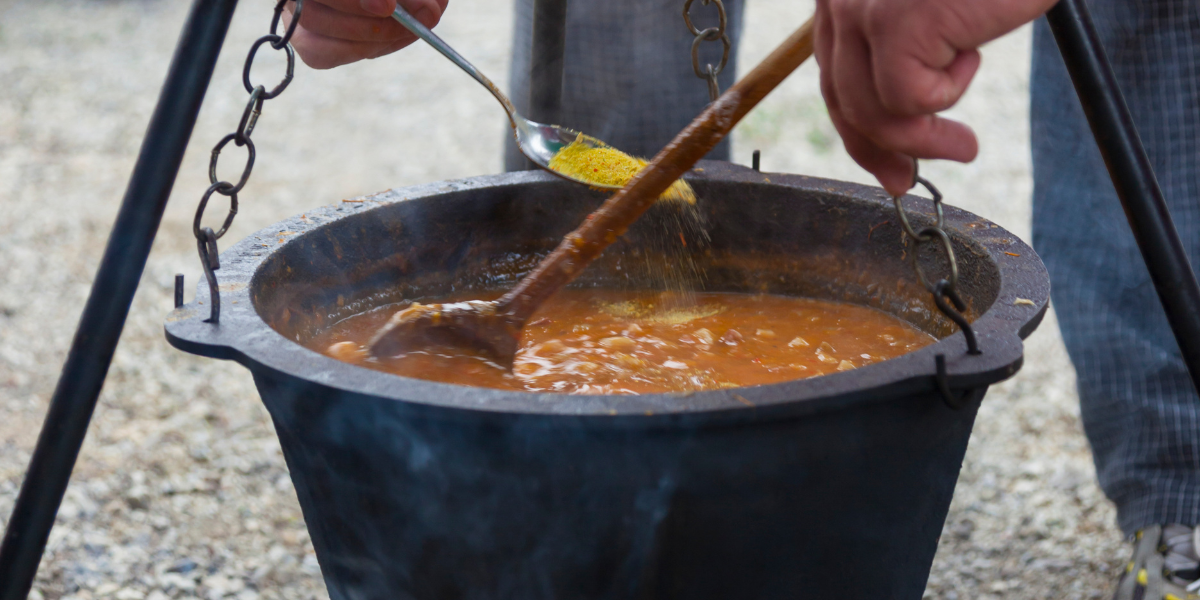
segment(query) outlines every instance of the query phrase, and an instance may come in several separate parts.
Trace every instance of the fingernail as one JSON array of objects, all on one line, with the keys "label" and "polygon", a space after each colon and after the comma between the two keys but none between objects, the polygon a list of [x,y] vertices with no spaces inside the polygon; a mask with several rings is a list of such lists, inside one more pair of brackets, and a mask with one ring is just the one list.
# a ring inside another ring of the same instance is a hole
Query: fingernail
[{"label": "fingernail", "polygon": [[361,8],[368,13],[383,16],[391,15],[392,10],[390,0],[361,0],[360,3]]}]

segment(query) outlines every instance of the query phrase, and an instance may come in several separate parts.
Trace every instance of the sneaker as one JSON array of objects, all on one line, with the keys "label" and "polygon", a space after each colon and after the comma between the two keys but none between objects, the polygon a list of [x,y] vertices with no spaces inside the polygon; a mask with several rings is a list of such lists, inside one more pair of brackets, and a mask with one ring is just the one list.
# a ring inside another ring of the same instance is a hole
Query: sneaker
[{"label": "sneaker", "polygon": [[1119,582],[1114,600],[1200,600],[1200,556],[1196,553],[1200,543],[1200,528],[1172,524],[1164,526],[1153,526],[1137,532],[1133,556]]}]

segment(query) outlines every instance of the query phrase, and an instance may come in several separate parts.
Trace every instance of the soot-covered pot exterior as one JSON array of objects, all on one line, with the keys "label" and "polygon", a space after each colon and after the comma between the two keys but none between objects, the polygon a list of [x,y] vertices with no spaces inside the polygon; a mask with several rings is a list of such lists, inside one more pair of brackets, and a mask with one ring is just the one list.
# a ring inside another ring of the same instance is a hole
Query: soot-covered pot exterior
[{"label": "soot-covered pot exterior", "polygon": [[[913,277],[888,200],[875,188],[708,163],[692,174],[712,237],[697,256],[708,272],[709,289],[764,291],[847,299],[889,310],[944,338],[924,350],[847,373],[769,386],[687,394],[588,397],[504,392],[401,378],[334,361],[295,344],[307,332],[367,306],[445,289],[447,280],[478,287],[505,287],[603,198],[540,173],[517,173],[398,190],[305,213],[244,240],[222,255],[221,324],[205,323],[207,293],[171,314],[166,326],[170,342],[191,353],[237,360],[250,368],[276,426],[331,596],[336,600],[366,598],[558,599],[567,598],[920,598],[976,413],[986,386],[1014,374],[1021,361],[1021,339],[1039,323],[1048,299],[1048,278],[1035,253],[1009,233],[971,214],[948,208],[947,215],[983,355],[966,356],[964,338],[939,317]],[[645,262],[635,240],[606,254],[585,283],[613,284]],[[937,389],[934,365],[939,354],[945,358],[945,381],[964,408],[951,410]],[[928,201],[906,199],[917,224],[929,221]]]},{"label": "soot-covered pot exterior", "polygon": [[433,412],[417,415],[403,404],[259,372],[254,378],[273,417],[332,598],[629,599],[921,598],[978,404],[954,412],[932,393],[855,404],[842,410],[714,427],[663,424],[647,426],[625,417],[598,427],[582,417],[529,415],[480,420]]}]

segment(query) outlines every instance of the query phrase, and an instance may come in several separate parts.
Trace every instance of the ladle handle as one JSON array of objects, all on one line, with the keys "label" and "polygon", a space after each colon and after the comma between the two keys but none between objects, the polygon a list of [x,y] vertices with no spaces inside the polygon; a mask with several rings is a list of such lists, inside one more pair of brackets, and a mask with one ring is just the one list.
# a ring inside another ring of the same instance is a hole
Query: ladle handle
[{"label": "ladle handle", "polygon": [[520,328],[545,300],[571,281],[597,256],[645,212],[665,190],[717,145],[742,118],[793,71],[812,55],[814,21],[806,22],[753,70],[716,100],[677,136],[626,186],[606,202],[575,230],[564,238],[561,244],[512,290],[499,300],[499,310],[507,314],[512,324]]},{"label": "ladle handle", "polygon": [[473,65],[458,53],[448,44],[404,9],[398,3],[392,15],[395,20],[446,57],[490,91],[493,95],[502,105],[515,125],[515,119],[516,111],[514,106],[506,95],[502,93],[496,85]]}]

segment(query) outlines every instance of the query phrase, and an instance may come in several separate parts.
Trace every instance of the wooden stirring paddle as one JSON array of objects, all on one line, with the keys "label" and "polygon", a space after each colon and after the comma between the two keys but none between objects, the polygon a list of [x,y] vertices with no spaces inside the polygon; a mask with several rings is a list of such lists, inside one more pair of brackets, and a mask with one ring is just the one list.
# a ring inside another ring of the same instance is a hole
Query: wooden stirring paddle
[{"label": "wooden stirring paddle", "polygon": [[520,330],[544,301],[573,280],[588,264],[621,235],[678,179],[723,139],[736,124],[771,91],[813,53],[813,22],[811,18],[753,70],[716,100],[673,140],[631,181],[590,216],[512,290],[496,301],[476,301],[429,305],[416,304],[399,312],[376,334],[369,347],[371,355],[384,357],[435,344],[452,344],[482,351],[504,366],[511,367],[517,349]]}]

